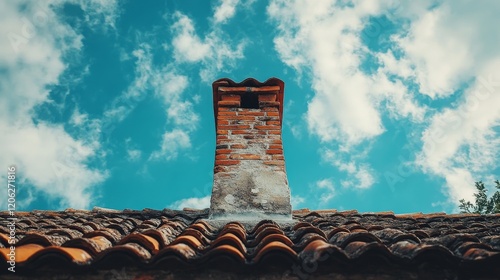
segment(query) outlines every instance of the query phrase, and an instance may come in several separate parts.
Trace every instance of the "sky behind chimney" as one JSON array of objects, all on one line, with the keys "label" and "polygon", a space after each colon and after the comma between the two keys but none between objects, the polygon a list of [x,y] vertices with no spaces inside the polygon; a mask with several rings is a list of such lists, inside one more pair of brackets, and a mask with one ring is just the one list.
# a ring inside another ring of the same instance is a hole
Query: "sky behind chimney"
[{"label": "sky behind chimney", "polygon": [[[220,1],[1,1],[0,6],[0,124],[0,163],[5,167],[15,164],[18,170],[17,210],[105,207],[119,209],[209,207],[213,175],[215,138],[211,83],[224,76],[238,82],[250,77],[262,81],[276,76],[285,82],[285,109],[283,117],[283,143],[293,207],[316,209],[356,209],[360,211],[431,212],[456,212],[459,198],[473,199],[474,181],[482,180],[491,186],[499,174],[500,128],[500,35],[498,31],[500,6],[499,1],[421,1],[403,5],[392,1],[250,1],[224,0]],[[5,209],[8,201],[0,200],[0,208]],[[0,176],[6,182],[6,169]]]}]

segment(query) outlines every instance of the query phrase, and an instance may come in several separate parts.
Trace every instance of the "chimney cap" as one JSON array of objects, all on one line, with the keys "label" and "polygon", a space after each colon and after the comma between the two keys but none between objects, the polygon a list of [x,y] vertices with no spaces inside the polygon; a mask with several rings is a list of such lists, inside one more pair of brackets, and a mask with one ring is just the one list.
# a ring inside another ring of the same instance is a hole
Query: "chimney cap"
[{"label": "chimney cap", "polygon": [[[213,100],[214,114],[215,120],[217,123],[218,105],[218,101],[221,100],[221,91],[219,91],[219,87],[232,87],[236,88],[239,87],[254,88],[258,88],[278,86],[277,99],[280,105],[279,106],[280,122],[282,122],[283,109],[284,89],[284,82],[277,78],[273,77],[268,79],[264,82],[261,82],[253,78],[248,78],[238,83],[228,78],[222,78],[217,80],[213,82],[212,86],[213,92]],[[262,91],[254,90],[246,90],[251,91],[257,94],[261,94],[267,91],[266,90]]]}]

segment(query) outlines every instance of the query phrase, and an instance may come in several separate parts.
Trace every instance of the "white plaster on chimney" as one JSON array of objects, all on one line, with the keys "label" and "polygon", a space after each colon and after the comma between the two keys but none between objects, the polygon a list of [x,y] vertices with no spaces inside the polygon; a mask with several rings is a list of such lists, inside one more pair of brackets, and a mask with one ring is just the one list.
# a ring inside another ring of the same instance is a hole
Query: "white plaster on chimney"
[{"label": "white plaster on chimney", "polygon": [[235,203],[236,198],[231,194],[227,194],[229,195],[226,195],[224,199],[225,201],[226,202],[232,205],[236,204]]}]

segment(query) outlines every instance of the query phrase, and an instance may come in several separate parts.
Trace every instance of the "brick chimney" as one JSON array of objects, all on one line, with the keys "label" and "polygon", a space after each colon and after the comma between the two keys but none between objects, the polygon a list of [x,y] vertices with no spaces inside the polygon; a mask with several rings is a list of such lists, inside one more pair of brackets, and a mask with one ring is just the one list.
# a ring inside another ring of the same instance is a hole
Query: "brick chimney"
[{"label": "brick chimney", "polygon": [[283,110],[284,82],[276,78],[272,78],[263,83],[251,78],[240,83],[236,83],[229,79],[219,79],[213,83],[213,96],[216,131],[216,147],[214,173],[214,180],[211,199],[210,214],[210,219],[291,219],[290,192],[286,175],[281,132]]}]

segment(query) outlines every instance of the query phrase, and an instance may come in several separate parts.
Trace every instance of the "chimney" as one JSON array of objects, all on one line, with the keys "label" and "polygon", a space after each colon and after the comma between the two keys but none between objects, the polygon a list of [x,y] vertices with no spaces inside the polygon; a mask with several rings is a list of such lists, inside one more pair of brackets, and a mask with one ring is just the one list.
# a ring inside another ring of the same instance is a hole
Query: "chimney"
[{"label": "chimney", "polygon": [[290,192],[286,175],[281,133],[283,109],[284,82],[276,78],[272,78],[263,83],[251,78],[240,83],[236,83],[229,79],[219,79],[212,84],[216,133],[216,147],[214,173],[214,180],[211,199],[210,214],[210,219],[236,219],[240,220],[259,219],[291,219]]}]

